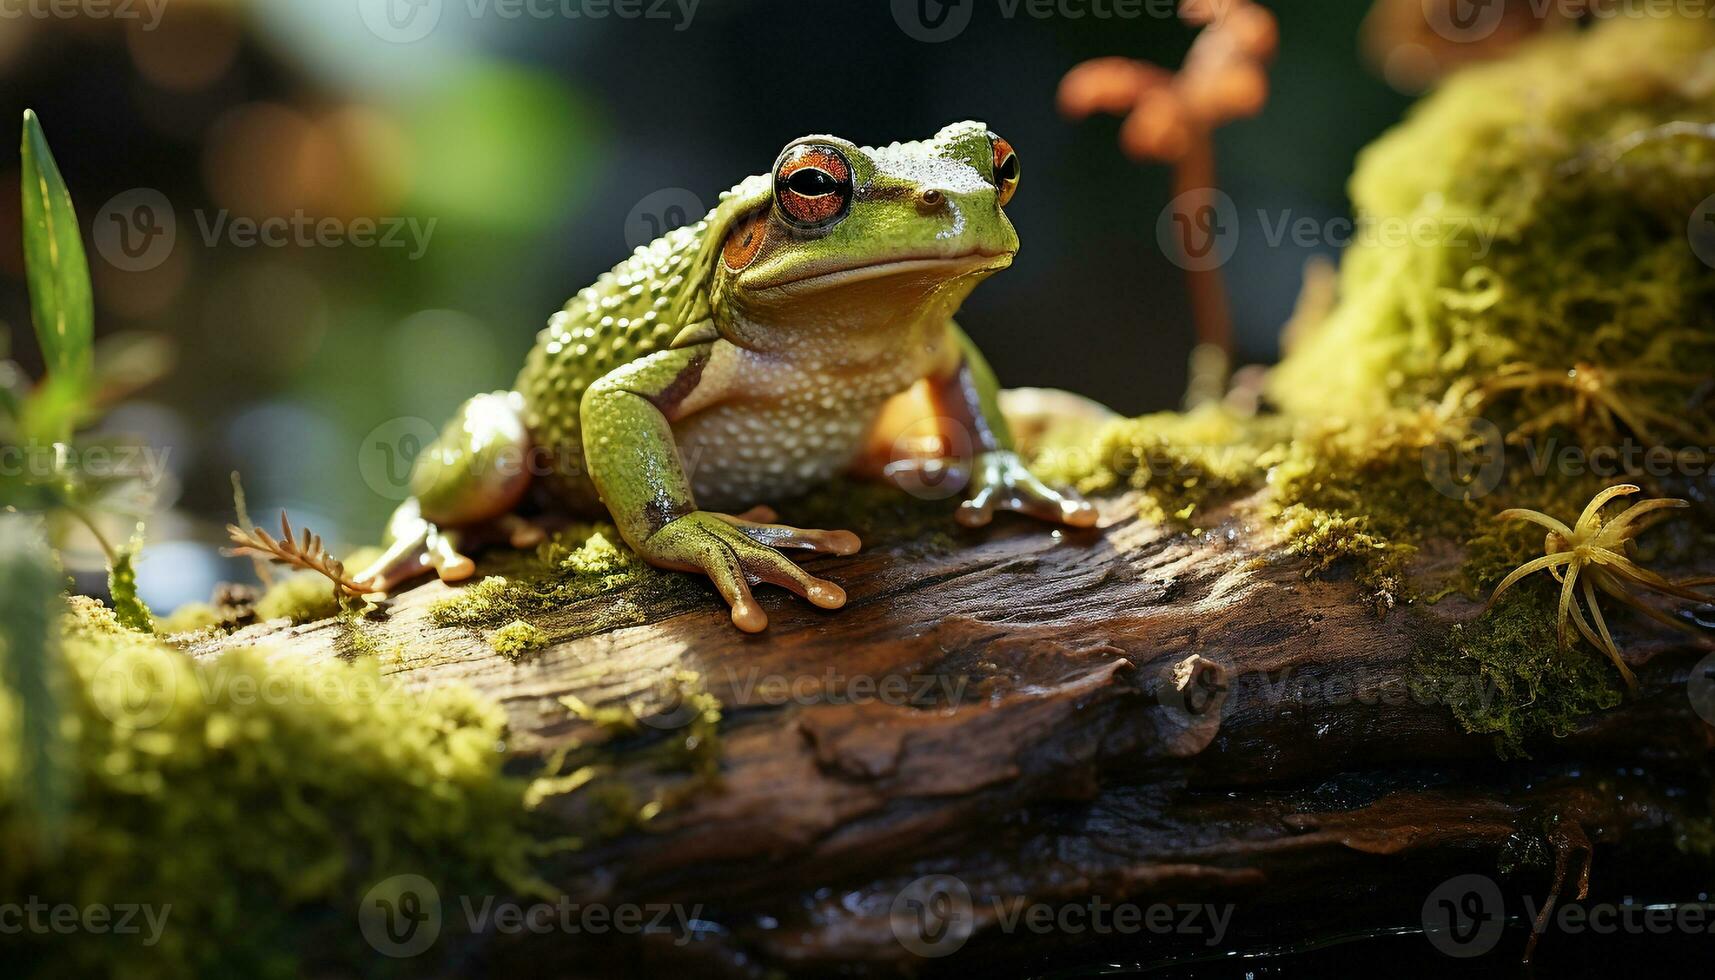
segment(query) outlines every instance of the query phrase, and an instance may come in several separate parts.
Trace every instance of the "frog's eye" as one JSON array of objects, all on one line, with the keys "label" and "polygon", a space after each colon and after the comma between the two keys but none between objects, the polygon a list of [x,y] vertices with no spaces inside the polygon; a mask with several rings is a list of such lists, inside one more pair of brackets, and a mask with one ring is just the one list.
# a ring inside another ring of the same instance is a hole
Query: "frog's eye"
[{"label": "frog's eye", "polygon": [[824,227],[837,221],[848,212],[853,194],[852,170],[844,155],[835,147],[818,144],[802,144],[788,148],[775,167],[775,198],[781,212],[790,224],[803,228]]},{"label": "frog's eye", "polygon": [[993,154],[993,171],[998,197],[998,203],[1004,207],[1010,202],[1016,192],[1020,177],[1020,166],[1017,154],[1006,140],[997,136],[992,136]]}]

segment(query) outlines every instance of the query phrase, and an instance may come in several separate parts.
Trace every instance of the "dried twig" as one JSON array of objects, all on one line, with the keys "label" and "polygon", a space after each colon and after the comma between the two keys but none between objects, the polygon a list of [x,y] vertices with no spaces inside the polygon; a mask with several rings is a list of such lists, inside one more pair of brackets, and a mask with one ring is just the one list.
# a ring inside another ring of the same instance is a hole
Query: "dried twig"
[{"label": "dried twig", "polygon": [[360,583],[347,577],[343,564],[324,549],[321,537],[306,528],[296,537],[285,512],[281,511],[281,536],[278,540],[262,529],[247,530],[237,525],[227,525],[227,531],[235,546],[227,552],[231,555],[248,555],[261,558],[273,563],[313,571],[329,579],[334,585],[336,598],[342,595],[361,596],[372,590]]}]

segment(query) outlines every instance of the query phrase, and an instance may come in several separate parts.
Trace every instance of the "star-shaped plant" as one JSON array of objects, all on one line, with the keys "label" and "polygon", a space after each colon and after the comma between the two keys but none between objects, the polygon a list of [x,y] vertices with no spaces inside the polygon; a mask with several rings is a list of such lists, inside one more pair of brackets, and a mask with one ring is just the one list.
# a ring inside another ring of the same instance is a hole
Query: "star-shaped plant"
[{"label": "star-shaped plant", "polygon": [[1694,414],[1679,416],[1663,410],[1625,388],[1638,386],[1658,390],[1673,387],[1689,389],[1708,380],[1704,375],[1658,368],[1633,366],[1610,367],[1581,363],[1569,369],[1549,369],[1518,363],[1504,366],[1482,386],[1488,393],[1532,389],[1564,389],[1570,397],[1517,426],[1512,435],[1522,437],[1559,423],[1581,431],[1594,429],[1604,434],[1618,432],[1621,423],[1642,441],[1659,443],[1656,433],[1663,429],[1694,443],[1705,444],[1715,437],[1707,421]]},{"label": "star-shaped plant", "polygon": [[[1599,512],[1612,499],[1641,492],[1637,485],[1623,484],[1604,489],[1591,500],[1572,528],[1540,511],[1517,508],[1500,512],[1499,518],[1526,520],[1546,528],[1545,554],[1515,569],[1497,586],[1489,601],[1489,607],[1511,586],[1528,575],[1547,569],[1562,585],[1557,618],[1561,646],[1566,645],[1568,623],[1612,660],[1631,690],[1637,688],[1636,678],[1619,653],[1597,602],[1598,590],[1658,621],[1682,629],[1684,625],[1641,601],[1632,589],[1639,588],[1691,601],[1708,602],[1710,597],[1642,567],[1630,557],[1635,537],[1671,510],[1690,506],[1685,500],[1667,498],[1639,501],[1606,523]],[[1580,593],[1591,616],[1589,621],[1575,599]]]}]

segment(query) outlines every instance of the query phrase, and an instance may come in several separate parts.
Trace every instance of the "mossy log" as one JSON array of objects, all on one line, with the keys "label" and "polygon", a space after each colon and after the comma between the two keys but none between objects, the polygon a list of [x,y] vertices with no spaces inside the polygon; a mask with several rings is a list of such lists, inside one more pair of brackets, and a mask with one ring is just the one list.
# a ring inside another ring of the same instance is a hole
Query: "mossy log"
[{"label": "mossy log", "polygon": [[[1595,893],[1670,894],[1685,877],[1710,882],[1710,727],[1687,696],[1688,676],[1709,652],[1695,640],[1626,619],[1621,636],[1642,690],[1559,737],[1526,738],[1528,758],[1500,759],[1494,738],[1465,731],[1446,703],[1485,679],[1425,667],[1480,606],[1459,596],[1380,612],[1356,583],[1337,573],[1312,577],[1236,505],[1204,517],[1200,534],[1135,519],[1135,500],[1107,500],[1098,530],[1053,532],[1019,520],[959,536],[942,548],[901,539],[810,566],[848,589],[848,607],[825,613],[776,591],[763,598],[772,626],[755,637],[735,631],[712,589],[624,586],[530,619],[548,643],[517,661],[498,654],[481,629],[434,626],[428,610],[450,590],[436,582],[405,592],[361,626],[365,647],[410,686],[462,682],[503,705],[510,719],[508,750],[521,772],[570,747],[605,747],[612,783],[666,804],[613,833],[589,834],[611,793],[550,795],[540,807],[549,827],[586,840],[540,870],[550,885],[578,903],[683,903],[701,922],[695,937],[490,936],[479,955],[528,975],[643,964],[740,975],[837,970],[885,975],[1002,966],[1008,971],[1102,959],[1141,962],[1208,951],[1205,934],[1101,936],[1015,928],[996,920],[995,903],[1235,903],[1227,947],[1270,945],[1318,935],[1419,924],[1426,896],[1449,875],[1519,866],[1508,886],[1533,895],[1575,890],[1593,841]],[[924,957],[900,939],[896,900],[919,877],[954,874],[972,894],[971,936],[948,958]],[[646,750],[689,722],[676,674],[689,671],[721,704],[716,776],[663,766]],[[203,655],[268,639],[283,657],[353,657],[351,624],[332,620],[294,627],[265,623],[195,648]],[[642,622],[609,626],[614,602],[635,604]],[[605,709],[639,724],[602,724]]]}]

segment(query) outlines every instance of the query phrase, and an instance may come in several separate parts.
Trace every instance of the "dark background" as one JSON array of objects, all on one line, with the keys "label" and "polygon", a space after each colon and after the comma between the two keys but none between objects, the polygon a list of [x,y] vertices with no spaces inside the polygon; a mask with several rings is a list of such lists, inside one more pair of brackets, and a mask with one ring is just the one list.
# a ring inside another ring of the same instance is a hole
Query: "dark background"
[{"label": "dark background", "polygon": [[[141,571],[144,597],[160,609],[205,596],[217,577],[244,577],[245,566],[214,553],[232,506],[228,471],[241,470],[257,518],[283,507],[341,545],[375,543],[393,501],[366,482],[359,458],[372,431],[398,416],[440,422],[465,396],[508,385],[546,315],[626,254],[641,226],[635,210],[652,192],[681,187],[706,205],[744,176],[767,169],[782,143],[807,132],[830,132],[867,144],[927,137],[950,120],[981,118],[1018,147],[1025,176],[1010,213],[1024,246],[1014,267],[977,290],[961,318],[1007,384],[1074,388],[1129,414],[1178,405],[1192,336],[1183,275],[1156,246],[1155,221],[1171,195],[1167,166],[1131,164],[1116,147],[1117,119],[1062,120],[1054,108],[1057,80],[1080,60],[1116,53],[1177,67],[1195,31],[1170,17],[1035,17],[1000,0],[965,0],[971,21],[954,40],[925,44],[900,27],[888,0],[702,0],[685,30],[675,19],[504,18],[481,0],[447,0],[434,32],[415,43],[386,43],[365,27],[357,0],[168,1],[158,25],[106,18],[0,18],[0,119],[38,111],[88,230],[115,196],[137,187],[158,190],[170,203],[178,237],[158,267],[121,272],[91,243],[100,336],[140,329],[170,336],[179,351],[173,375],[114,413],[110,428],[141,434],[166,453],[170,470]],[[1389,89],[1357,52],[1363,0],[1278,0],[1282,42],[1266,112],[1218,132],[1219,181],[1243,215],[1334,217],[1348,212],[1343,187],[1356,151],[1399,118],[1409,99]],[[1251,219],[1227,268],[1241,361],[1270,361],[1312,250],[1267,244]],[[242,245],[203,233],[225,210],[230,216],[406,217],[435,222],[427,249]],[[22,277],[16,192],[0,192],[0,312],[15,356],[38,371]],[[11,136],[0,156],[0,188],[16,187],[18,159]],[[1067,0],[1063,10],[1111,10],[1103,0]]]}]

